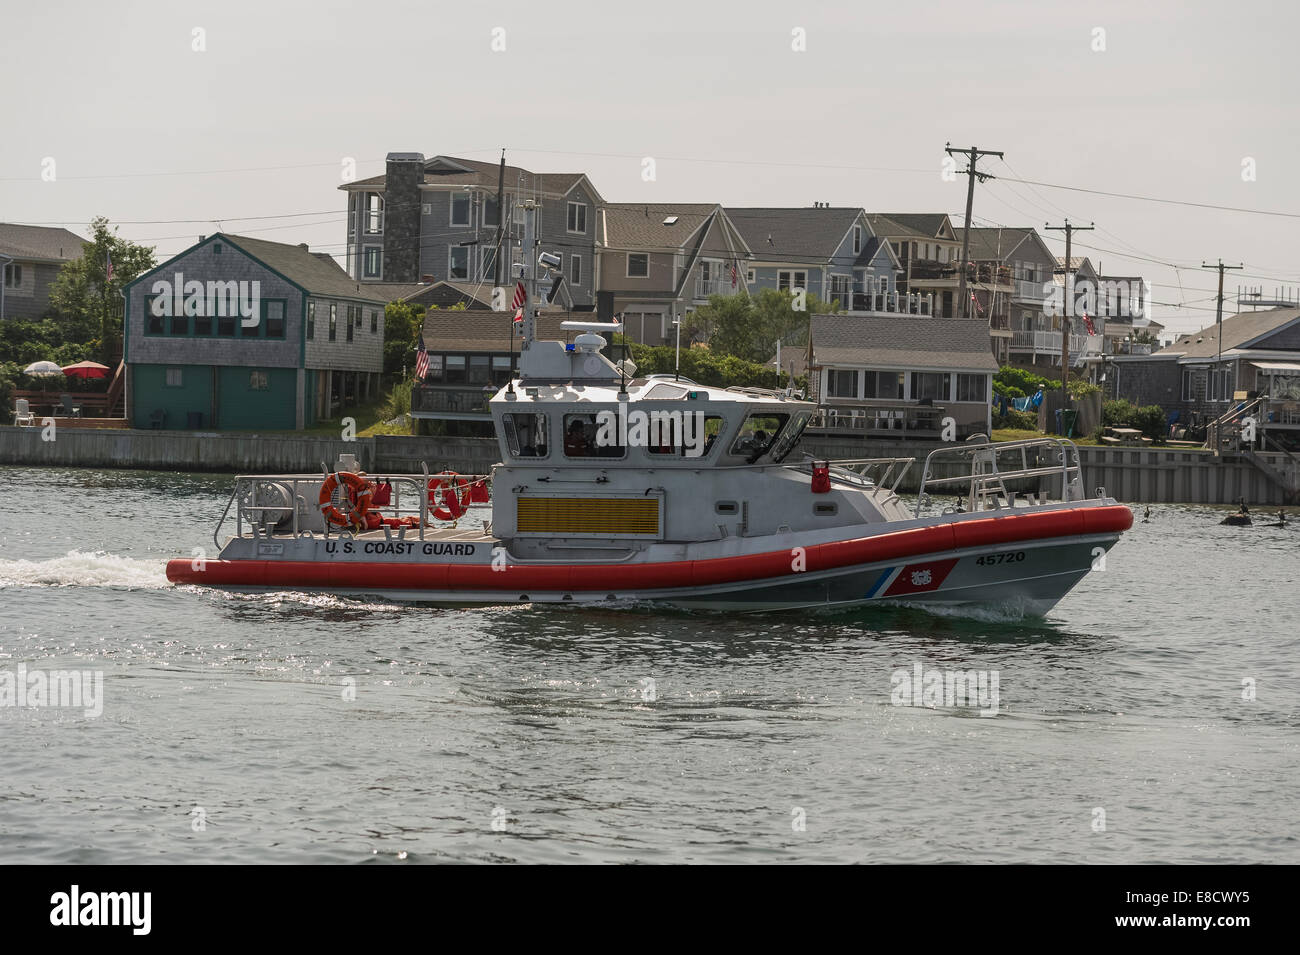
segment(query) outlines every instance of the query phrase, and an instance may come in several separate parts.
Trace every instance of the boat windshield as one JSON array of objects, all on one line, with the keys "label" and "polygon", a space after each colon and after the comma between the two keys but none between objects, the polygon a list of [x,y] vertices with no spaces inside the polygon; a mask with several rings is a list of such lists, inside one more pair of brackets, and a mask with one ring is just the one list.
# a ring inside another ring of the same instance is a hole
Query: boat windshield
[{"label": "boat windshield", "polygon": [[793,422],[773,445],[771,451],[772,460],[778,463],[782,462],[796,446],[811,418],[811,412],[804,412],[796,415]]},{"label": "boat windshield", "polygon": [[767,452],[787,422],[790,416],[784,413],[757,412],[748,416],[742,426],[730,450],[730,454],[745,455],[751,464]]}]

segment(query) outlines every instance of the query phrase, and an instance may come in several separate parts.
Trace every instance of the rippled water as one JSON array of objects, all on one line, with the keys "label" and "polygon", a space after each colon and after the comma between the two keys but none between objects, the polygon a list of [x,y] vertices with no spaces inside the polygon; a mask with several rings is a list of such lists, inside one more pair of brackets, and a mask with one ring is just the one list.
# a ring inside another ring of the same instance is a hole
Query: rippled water
[{"label": "rippled water", "polygon": [[[1015,620],[894,608],[852,613],[738,616],[579,608],[450,610],[289,594],[238,596],[166,584],[163,561],[206,545],[231,487],[229,476],[0,468],[0,669],[102,669],[105,703],[97,719],[78,709],[0,707],[0,862],[629,861],[1299,862],[1296,786],[1300,528],[1221,528],[1213,508],[1159,507],[1110,553],[1105,571],[1093,574],[1046,619]],[[974,708],[891,706],[891,674],[914,667],[997,672],[1000,712],[982,719]]]}]

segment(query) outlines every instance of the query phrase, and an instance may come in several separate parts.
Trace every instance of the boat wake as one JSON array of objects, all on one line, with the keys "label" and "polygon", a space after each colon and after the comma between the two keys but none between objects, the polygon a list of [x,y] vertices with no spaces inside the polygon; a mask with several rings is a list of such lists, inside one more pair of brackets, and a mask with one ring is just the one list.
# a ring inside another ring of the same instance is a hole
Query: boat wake
[{"label": "boat wake", "polygon": [[157,589],[170,586],[165,575],[165,561],[136,559],[109,554],[105,552],[83,552],[74,550],[68,552],[65,556],[43,560],[0,560],[0,587],[120,587],[134,589]]}]

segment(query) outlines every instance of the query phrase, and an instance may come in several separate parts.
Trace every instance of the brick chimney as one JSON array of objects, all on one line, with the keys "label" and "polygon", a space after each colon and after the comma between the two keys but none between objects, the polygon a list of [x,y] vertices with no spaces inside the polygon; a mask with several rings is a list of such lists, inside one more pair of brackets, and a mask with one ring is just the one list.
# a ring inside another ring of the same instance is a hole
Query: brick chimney
[{"label": "brick chimney", "polygon": [[384,202],[384,231],[383,278],[384,282],[415,283],[419,278],[420,211],[421,207],[419,187],[423,180],[424,156],[420,153],[406,153],[392,152],[386,156],[386,176]]}]

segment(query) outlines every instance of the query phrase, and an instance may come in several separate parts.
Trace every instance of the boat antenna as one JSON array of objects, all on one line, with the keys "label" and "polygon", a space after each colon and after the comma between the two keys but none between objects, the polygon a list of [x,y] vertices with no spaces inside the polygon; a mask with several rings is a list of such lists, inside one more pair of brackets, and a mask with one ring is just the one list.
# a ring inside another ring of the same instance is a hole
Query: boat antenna
[{"label": "boat antenna", "polygon": [[[504,290],[501,285],[502,251],[505,219],[504,196],[505,151],[502,147],[499,169],[497,199],[498,224],[495,238],[493,294],[504,296]],[[514,314],[510,313],[509,329],[510,351],[507,391],[513,394],[514,364],[514,344],[515,332]]]}]

